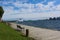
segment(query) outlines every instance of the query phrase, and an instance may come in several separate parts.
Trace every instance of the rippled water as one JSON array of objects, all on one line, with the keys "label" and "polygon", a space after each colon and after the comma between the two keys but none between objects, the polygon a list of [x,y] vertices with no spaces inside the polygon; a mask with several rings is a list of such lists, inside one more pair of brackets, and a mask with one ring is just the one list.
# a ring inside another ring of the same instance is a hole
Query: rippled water
[{"label": "rippled water", "polygon": [[20,23],[20,22],[18,23],[22,24],[32,26],[43,28],[53,29],[56,30],[60,30],[60,20],[41,20],[37,21],[25,21]]}]

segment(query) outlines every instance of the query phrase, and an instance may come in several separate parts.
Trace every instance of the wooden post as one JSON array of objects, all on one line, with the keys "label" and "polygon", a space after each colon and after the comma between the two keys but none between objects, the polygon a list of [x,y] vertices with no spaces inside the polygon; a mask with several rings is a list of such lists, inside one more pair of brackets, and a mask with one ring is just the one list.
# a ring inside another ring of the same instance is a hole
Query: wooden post
[{"label": "wooden post", "polygon": [[30,36],[29,35],[29,29],[26,29],[26,37]]}]

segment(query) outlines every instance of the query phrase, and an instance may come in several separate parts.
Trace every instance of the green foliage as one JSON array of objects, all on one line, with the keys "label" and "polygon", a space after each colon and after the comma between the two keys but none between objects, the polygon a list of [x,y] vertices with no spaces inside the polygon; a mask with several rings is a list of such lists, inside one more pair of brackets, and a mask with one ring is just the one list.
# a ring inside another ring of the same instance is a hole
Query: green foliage
[{"label": "green foliage", "polygon": [[1,18],[4,12],[3,8],[0,6],[0,16]]},{"label": "green foliage", "polygon": [[0,40],[32,40],[32,39],[28,37],[22,36],[22,33],[20,32],[18,32],[13,29],[9,26],[4,23],[0,23]]}]

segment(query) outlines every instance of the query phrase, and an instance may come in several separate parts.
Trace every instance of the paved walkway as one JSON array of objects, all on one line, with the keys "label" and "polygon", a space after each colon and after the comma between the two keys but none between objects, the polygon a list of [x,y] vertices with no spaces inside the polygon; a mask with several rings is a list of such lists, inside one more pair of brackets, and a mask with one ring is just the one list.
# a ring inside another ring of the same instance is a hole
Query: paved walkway
[{"label": "paved walkway", "polygon": [[[35,38],[37,40],[60,40],[60,31],[49,30],[49,29],[38,28],[30,26],[22,25],[20,23],[20,26],[26,28],[24,29],[29,29],[29,36]],[[17,29],[16,24],[12,23],[11,22],[12,26],[11,24],[12,28]]]}]

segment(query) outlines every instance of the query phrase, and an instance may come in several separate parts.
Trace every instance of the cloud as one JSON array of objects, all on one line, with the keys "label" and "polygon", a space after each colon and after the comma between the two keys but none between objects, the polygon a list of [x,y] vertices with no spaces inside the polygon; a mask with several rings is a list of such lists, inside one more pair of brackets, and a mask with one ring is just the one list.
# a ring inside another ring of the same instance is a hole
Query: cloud
[{"label": "cloud", "polygon": [[59,11],[60,11],[60,5],[57,5],[55,9]]},{"label": "cloud", "polygon": [[42,3],[46,2],[46,0],[45,0],[40,3]]},{"label": "cloud", "polygon": [[[40,10],[47,10],[47,9],[50,9],[51,6],[53,6],[53,4],[54,2],[49,2],[48,5],[45,5],[41,3],[37,3],[37,4],[28,4],[28,3],[24,3],[23,5],[22,2],[19,1],[11,3],[16,7],[20,8],[20,12],[22,10],[24,11],[24,10],[27,10],[27,11],[29,10],[32,11],[37,9],[40,9]],[[6,2],[5,4],[8,4],[9,2],[8,3]],[[27,0],[24,0],[27,1]],[[34,6],[34,5],[36,5]],[[35,8],[34,8],[35,7]]]},{"label": "cloud", "polygon": [[[35,19],[36,18],[36,19],[42,19],[44,17],[46,18],[46,17],[57,17],[60,16],[59,12],[60,12],[60,5],[58,5],[56,6],[54,5],[55,1],[48,2],[48,4],[46,5],[43,4],[43,3],[31,4],[31,3],[25,3],[24,4],[21,2],[18,1],[17,2],[14,2],[12,3],[14,6],[8,6],[8,7],[5,6],[4,9],[5,10],[5,13],[4,13],[3,18],[5,18],[6,17],[8,19],[8,17],[10,18],[24,18],[24,19],[29,19],[30,18],[30,19]],[[18,10],[14,9],[16,7],[19,8]],[[46,0],[42,2],[45,2]],[[7,2],[6,4],[8,4]],[[26,1],[27,2],[26,0],[24,2]],[[6,16],[6,15],[8,15]],[[7,16],[9,16],[7,17]]]}]

